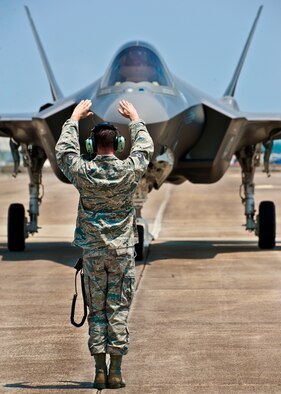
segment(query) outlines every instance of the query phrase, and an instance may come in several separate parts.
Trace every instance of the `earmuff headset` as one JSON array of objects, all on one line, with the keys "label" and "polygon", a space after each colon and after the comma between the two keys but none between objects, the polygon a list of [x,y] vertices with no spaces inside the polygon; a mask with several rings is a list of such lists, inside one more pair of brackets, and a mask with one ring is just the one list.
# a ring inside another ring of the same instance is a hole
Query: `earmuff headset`
[{"label": "earmuff headset", "polygon": [[89,138],[85,141],[86,150],[88,154],[95,154],[97,151],[97,144],[95,140],[95,134],[102,130],[103,130],[107,129],[116,131],[116,135],[114,139],[113,145],[114,151],[118,152],[122,152],[124,150],[125,146],[125,139],[124,137],[120,135],[118,130],[113,124],[106,122],[102,122],[97,125],[91,130],[91,134]]}]

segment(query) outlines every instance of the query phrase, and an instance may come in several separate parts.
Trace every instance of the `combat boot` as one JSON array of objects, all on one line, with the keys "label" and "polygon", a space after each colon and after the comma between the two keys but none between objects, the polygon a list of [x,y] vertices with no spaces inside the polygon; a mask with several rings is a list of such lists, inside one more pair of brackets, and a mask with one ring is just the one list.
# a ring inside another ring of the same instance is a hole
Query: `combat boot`
[{"label": "combat boot", "polygon": [[108,383],[107,387],[111,389],[118,389],[126,386],[125,382],[122,378],[121,372],[122,356],[123,355],[111,355],[110,357],[111,359],[109,372],[108,379]]},{"label": "combat boot", "polygon": [[93,387],[97,389],[105,389],[107,386],[107,372],[106,359],[106,355],[105,353],[102,353],[98,354],[94,354],[95,364],[95,371],[96,373],[94,382]]}]

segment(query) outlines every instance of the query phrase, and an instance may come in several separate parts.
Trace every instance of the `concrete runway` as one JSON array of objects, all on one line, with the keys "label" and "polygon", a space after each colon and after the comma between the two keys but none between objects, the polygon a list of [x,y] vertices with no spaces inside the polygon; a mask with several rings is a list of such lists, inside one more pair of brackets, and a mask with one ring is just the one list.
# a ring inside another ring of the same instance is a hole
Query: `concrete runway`
[{"label": "concrete runway", "polygon": [[[256,176],[256,208],[261,200],[275,200],[277,215],[277,245],[274,251],[262,251],[257,248],[257,238],[252,234],[248,234],[242,226],[244,222],[244,209],[239,199],[240,171],[232,167],[221,181],[213,185],[193,185],[187,182],[179,186],[166,185],[158,191],[151,192],[143,213],[150,223],[150,230],[157,237],[151,246],[147,262],[137,265],[138,285],[130,316],[131,345],[129,354],[124,359],[123,373],[128,386],[120,391],[124,394],[255,393],[281,393],[281,257],[280,253],[281,227],[280,215],[281,207],[281,172],[274,172],[269,179],[259,169]],[[1,210],[0,215],[0,286],[1,291],[0,308],[0,393],[81,393],[98,392],[91,388],[93,377],[93,364],[87,348],[87,323],[80,329],[72,327],[69,321],[70,306],[74,288],[74,261],[80,253],[70,245],[74,229],[78,196],[74,188],[60,182],[48,171],[43,178],[45,192],[39,220],[43,230],[27,241],[26,251],[22,253],[8,253],[6,246],[6,224],[7,210],[10,203],[21,202],[28,206],[28,179],[26,174],[20,174],[16,180],[5,174],[0,175]]]}]

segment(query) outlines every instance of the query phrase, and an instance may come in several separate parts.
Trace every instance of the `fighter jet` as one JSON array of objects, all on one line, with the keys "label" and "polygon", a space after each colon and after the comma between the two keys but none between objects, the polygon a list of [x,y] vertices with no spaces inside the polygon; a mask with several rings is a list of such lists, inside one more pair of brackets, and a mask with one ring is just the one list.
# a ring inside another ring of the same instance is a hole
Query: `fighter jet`
[{"label": "fighter jet", "polygon": [[241,166],[241,200],[245,208],[246,230],[257,233],[259,248],[272,249],[275,245],[275,207],[272,201],[262,201],[256,214],[254,199],[254,177],[258,154],[261,144],[270,147],[273,140],[281,138],[281,118],[279,114],[254,114],[240,111],[234,95],[239,77],[262,10],[262,5],[258,11],[248,36],[232,78],[222,98],[215,99],[184,82],[170,72],[164,61],[155,48],[146,42],[136,41],[126,43],[117,51],[103,76],[85,88],[68,97],[64,97],[56,81],[29,10],[25,7],[27,14],[49,82],[53,102],[42,105],[37,113],[22,116],[14,115],[1,115],[0,120],[0,135],[10,138],[10,144],[15,162],[14,175],[17,173],[19,161],[19,148],[22,151],[25,165],[28,169],[30,180],[29,190],[30,194],[29,217],[26,218],[24,206],[20,204],[10,204],[8,215],[8,248],[11,252],[24,250],[26,237],[39,231],[38,222],[39,208],[41,201],[42,168],[47,158],[55,174],[62,182],[68,182],[57,166],[55,155],[55,144],[59,137],[62,126],[80,100],[87,98],[93,101],[94,118],[80,121],[80,137],[81,153],[85,152],[84,143],[94,125],[102,121],[112,122],[127,139],[127,148],[120,158],[126,157],[130,150],[130,138],[128,134],[126,121],[117,111],[119,99],[125,99],[133,103],[146,123],[155,145],[155,152],[147,170],[140,183],[134,199],[139,235],[139,243],[136,247],[138,258],[142,258],[149,241],[148,227],[141,215],[141,210],[151,189],[159,189],[165,181],[177,185],[187,180],[193,183],[214,183],[221,179],[226,172],[235,154]]}]

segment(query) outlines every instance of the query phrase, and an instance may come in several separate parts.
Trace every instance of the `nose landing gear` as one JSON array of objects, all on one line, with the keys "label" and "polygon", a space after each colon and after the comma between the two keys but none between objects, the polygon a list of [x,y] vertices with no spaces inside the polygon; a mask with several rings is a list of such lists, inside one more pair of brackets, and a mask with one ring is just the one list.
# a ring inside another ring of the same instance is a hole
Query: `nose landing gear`
[{"label": "nose landing gear", "polygon": [[136,222],[139,242],[135,245],[136,261],[140,261],[144,260],[148,252],[149,246],[151,239],[149,232],[148,226],[148,222],[141,216],[141,210],[147,198],[149,187],[148,183],[145,178],[142,178],[136,191],[134,198],[134,203],[136,218]]}]

